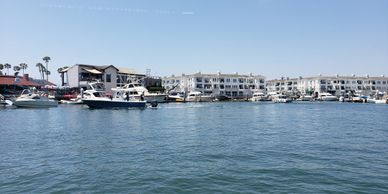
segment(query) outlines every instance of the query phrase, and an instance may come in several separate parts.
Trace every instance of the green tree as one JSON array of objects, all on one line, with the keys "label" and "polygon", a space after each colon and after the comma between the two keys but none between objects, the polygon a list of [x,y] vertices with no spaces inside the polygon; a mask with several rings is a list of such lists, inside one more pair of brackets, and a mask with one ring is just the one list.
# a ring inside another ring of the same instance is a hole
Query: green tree
[{"label": "green tree", "polygon": [[45,70],[46,68],[45,74],[46,72],[46,79],[48,80],[49,71],[48,70],[48,64],[51,59],[49,56],[44,56],[46,57],[43,57],[44,62],[45,60],[46,65]]},{"label": "green tree", "polygon": [[44,70],[43,72],[44,67],[42,63],[38,63],[37,62],[36,67],[38,67],[40,75],[41,75],[41,79],[44,79]]},{"label": "green tree", "polygon": [[5,69],[7,69],[7,75],[9,75],[9,70],[12,66],[8,63],[5,63],[4,66]]},{"label": "green tree", "polygon": [[24,74],[24,70],[27,69],[28,65],[26,63],[22,63],[19,65],[22,70],[23,76]]},{"label": "green tree", "polygon": [[4,69],[4,65],[2,64],[0,64],[0,75],[2,75],[2,70]]}]

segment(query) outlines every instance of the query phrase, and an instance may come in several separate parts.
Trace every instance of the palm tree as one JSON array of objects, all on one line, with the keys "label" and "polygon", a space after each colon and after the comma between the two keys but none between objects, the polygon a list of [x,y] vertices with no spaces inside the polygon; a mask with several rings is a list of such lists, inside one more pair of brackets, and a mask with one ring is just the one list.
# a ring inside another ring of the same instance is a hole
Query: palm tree
[{"label": "palm tree", "polygon": [[22,70],[23,76],[24,74],[24,70],[27,69],[28,65],[26,63],[22,63],[19,65]]},{"label": "palm tree", "polygon": [[42,68],[41,66],[42,70],[43,81],[44,80],[45,80],[46,69],[42,64]]},{"label": "palm tree", "polygon": [[12,66],[8,63],[5,63],[4,66],[5,69],[7,69],[7,75],[9,75],[9,70],[11,67]]},{"label": "palm tree", "polygon": [[41,79],[44,79],[43,68],[44,68],[42,63],[38,63],[37,62],[36,67],[38,67],[40,75],[41,75]]},{"label": "palm tree", "polygon": [[48,82],[48,76],[52,74],[51,73],[49,70],[45,70],[47,77],[46,76]]},{"label": "palm tree", "polygon": [[21,69],[19,66],[14,66],[13,69],[15,73],[14,74],[16,77]]},{"label": "palm tree", "polygon": [[61,76],[62,81],[61,79],[62,83],[62,87],[64,84],[64,72],[65,74],[64,70],[69,68],[67,67],[69,66],[63,66],[65,67],[61,67],[57,69],[58,73],[62,75]]},{"label": "palm tree", "polygon": [[2,71],[4,67],[4,65],[2,64],[0,64],[0,75],[2,75]]},{"label": "palm tree", "polygon": [[52,59],[48,56],[44,56],[46,57],[43,57],[44,62],[45,60],[46,66],[46,71],[47,69],[46,74],[46,78],[48,82],[48,74],[49,76],[48,71],[49,73],[48,68],[48,62]]}]

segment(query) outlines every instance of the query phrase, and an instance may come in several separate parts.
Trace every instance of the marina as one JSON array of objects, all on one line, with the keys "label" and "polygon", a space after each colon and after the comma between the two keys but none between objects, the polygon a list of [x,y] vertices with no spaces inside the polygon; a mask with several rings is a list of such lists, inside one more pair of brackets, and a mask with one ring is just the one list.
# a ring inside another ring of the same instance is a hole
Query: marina
[{"label": "marina", "polygon": [[0,1],[1,24],[0,43],[0,194],[39,193],[93,193],[188,194],[325,193],[388,194],[388,0],[348,0],[334,1],[288,0],[216,1],[174,0],[152,1],[126,0],[104,1],[24,0]]}]

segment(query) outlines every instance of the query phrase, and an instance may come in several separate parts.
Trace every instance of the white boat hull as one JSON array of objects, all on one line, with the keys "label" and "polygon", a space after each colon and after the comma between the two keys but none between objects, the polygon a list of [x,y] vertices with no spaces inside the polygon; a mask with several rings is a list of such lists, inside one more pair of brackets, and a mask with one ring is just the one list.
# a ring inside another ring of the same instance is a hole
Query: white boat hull
[{"label": "white boat hull", "polygon": [[290,103],[293,101],[290,99],[273,99],[273,102],[278,103]]},{"label": "white boat hull", "polygon": [[58,105],[58,103],[56,101],[52,100],[48,100],[30,99],[18,99],[12,104],[18,107],[31,108],[44,108],[57,107]]},{"label": "white boat hull", "polygon": [[264,101],[268,101],[268,98],[266,97],[252,97],[250,100],[250,101],[255,102]]},{"label": "white boat hull", "polygon": [[324,101],[338,101],[338,98],[335,96],[328,96],[326,97],[321,97],[321,100]]},{"label": "white boat hull", "polygon": [[155,101],[159,103],[163,103],[166,102],[167,95],[163,94],[158,94],[154,95],[146,95],[144,96],[144,100],[148,102],[152,102]]},{"label": "white boat hull", "polygon": [[375,102],[373,103],[380,104],[388,104],[388,100],[387,100],[381,99],[383,100],[375,100]]},{"label": "white boat hull", "polygon": [[187,97],[186,100],[188,102],[211,102],[213,101],[213,97],[209,96],[197,96],[193,97]]}]

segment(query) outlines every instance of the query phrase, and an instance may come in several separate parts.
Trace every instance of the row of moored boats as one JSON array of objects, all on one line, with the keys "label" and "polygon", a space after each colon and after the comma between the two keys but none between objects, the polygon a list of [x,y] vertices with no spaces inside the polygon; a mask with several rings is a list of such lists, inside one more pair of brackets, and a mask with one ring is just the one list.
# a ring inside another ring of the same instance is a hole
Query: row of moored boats
[{"label": "row of moored boats", "polygon": [[[229,97],[223,96],[216,97],[209,95],[204,95],[199,91],[190,92],[186,95],[177,93],[168,95],[159,93],[151,93],[144,87],[139,84],[127,84],[122,87],[112,88],[112,94],[105,91],[103,83],[97,82],[89,83],[89,89],[80,91],[82,92],[75,98],[59,101],[60,103],[73,104],[85,104],[91,108],[145,108],[149,105],[146,103],[150,103],[150,107],[157,107],[158,103],[165,102],[205,102],[220,101],[230,99]],[[260,92],[255,92],[249,100],[255,102],[262,102],[269,101],[277,103],[289,103],[293,101],[329,101],[352,102],[363,102],[384,104],[388,103],[388,99],[387,95],[364,96],[357,94],[349,95],[345,95],[338,97],[328,93],[322,93],[316,96],[304,95],[295,97],[291,97],[277,92],[271,92],[267,94]],[[39,108],[57,107],[59,102],[44,93],[25,89],[21,95],[12,101],[3,99],[5,98],[0,95],[0,105],[14,105],[18,107]]]}]

